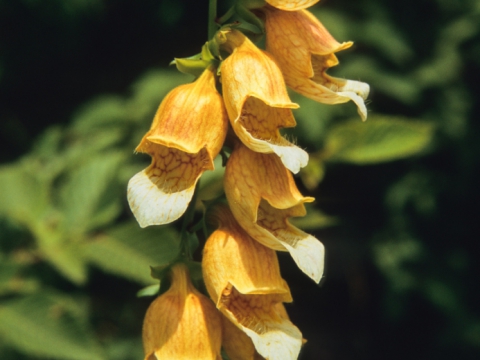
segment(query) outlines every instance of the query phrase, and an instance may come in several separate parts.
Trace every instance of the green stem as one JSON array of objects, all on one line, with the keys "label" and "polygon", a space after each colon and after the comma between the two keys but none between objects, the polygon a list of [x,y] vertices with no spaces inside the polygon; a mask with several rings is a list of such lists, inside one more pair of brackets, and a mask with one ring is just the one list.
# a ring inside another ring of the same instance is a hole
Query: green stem
[{"label": "green stem", "polygon": [[217,19],[217,23],[219,24],[223,24],[225,22],[231,17],[234,15],[235,11],[235,6],[232,6],[226,13]]},{"label": "green stem", "polygon": [[208,39],[212,39],[215,34],[217,30],[216,18],[217,16],[217,0],[209,0],[208,31]]}]

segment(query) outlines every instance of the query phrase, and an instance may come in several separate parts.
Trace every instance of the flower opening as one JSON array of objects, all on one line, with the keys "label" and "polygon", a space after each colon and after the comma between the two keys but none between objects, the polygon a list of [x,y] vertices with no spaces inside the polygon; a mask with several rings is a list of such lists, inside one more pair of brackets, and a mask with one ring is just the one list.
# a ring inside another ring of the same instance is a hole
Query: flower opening
[{"label": "flower opening", "polygon": [[223,46],[232,53],[223,63],[221,69],[222,89],[226,107],[232,127],[236,134],[246,146],[255,151],[263,153],[274,153],[279,156],[286,167],[293,172],[296,173],[308,163],[308,154],[302,149],[289,142],[280,134],[279,129],[296,125],[291,109],[297,109],[298,105],[290,101],[282,74],[275,61],[270,55],[257,48],[245,35],[236,30],[228,30],[226,34],[226,42]]},{"label": "flower opening", "polygon": [[312,236],[302,231],[289,223],[288,218],[306,215],[304,203],[314,201],[312,197],[303,197],[297,189],[292,175],[274,155],[255,153],[239,143],[237,143],[230,157],[226,167],[224,182],[225,192],[233,214],[238,222],[247,233],[253,238],[269,248],[280,251],[288,251],[301,270],[318,283],[323,273],[324,263],[324,245]]},{"label": "flower opening", "polygon": [[216,91],[214,70],[208,67],[195,82],[177,87],[167,95],[159,107],[151,127],[138,146],[135,151],[146,153],[153,158],[150,166],[137,174],[128,182],[128,200],[133,213],[141,227],[164,224],[171,222],[179,218],[185,211],[194,193],[196,182],[204,171],[214,169],[213,160],[221,149],[227,130],[228,122],[226,113],[221,95]]},{"label": "flower opening", "polygon": [[[208,292],[218,308],[226,317],[230,321],[250,338],[259,354],[268,359],[296,359],[302,344],[302,337],[300,332],[279,309],[278,305],[292,300],[289,288],[285,281],[281,278],[277,257],[275,252],[252,239],[236,222],[233,216],[226,206],[221,206],[216,208],[211,216],[219,224],[219,228],[210,236],[205,245],[202,265],[205,282]],[[230,343],[231,348],[239,345]]]},{"label": "flower opening", "polygon": [[345,103],[351,100],[356,104],[359,114],[364,121],[367,116],[367,112],[364,101],[367,97],[369,92],[369,85],[362,82],[337,78],[327,75],[325,71],[339,63],[335,53],[353,46],[352,42],[338,43],[316,17],[307,10],[291,11],[292,12],[282,11],[268,6],[262,9],[265,15],[266,43],[266,48],[275,58],[282,71],[286,84],[295,91],[305,96],[322,103],[331,104]]}]

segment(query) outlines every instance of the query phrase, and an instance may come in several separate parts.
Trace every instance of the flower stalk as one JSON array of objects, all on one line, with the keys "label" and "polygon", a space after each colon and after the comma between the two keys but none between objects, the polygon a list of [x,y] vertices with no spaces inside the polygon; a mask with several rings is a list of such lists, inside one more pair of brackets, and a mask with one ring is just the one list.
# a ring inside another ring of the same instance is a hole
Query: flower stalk
[{"label": "flower stalk", "polygon": [[208,17],[208,37],[209,39],[213,38],[218,28],[217,21],[217,0],[209,0]]}]

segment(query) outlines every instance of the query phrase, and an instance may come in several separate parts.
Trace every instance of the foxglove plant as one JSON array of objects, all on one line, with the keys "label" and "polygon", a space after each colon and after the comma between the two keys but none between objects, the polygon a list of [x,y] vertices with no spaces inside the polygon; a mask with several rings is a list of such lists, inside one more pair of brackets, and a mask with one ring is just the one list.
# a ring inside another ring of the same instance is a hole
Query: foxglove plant
[{"label": "foxglove plant", "polygon": [[[151,166],[132,177],[128,185],[128,200],[133,213],[141,227],[167,224],[183,216],[180,256],[161,270],[164,278],[170,277],[171,287],[152,303],[145,318],[143,333],[145,360],[176,359],[220,359],[220,344],[231,359],[296,359],[304,342],[301,332],[290,320],[283,304],[292,302],[291,290],[281,276],[276,251],[288,251],[300,269],[317,283],[321,280],[324,267],[324,246],[320,241],[289,223],[289,218],[306,215],[305,204],[315,199],[301,195],[295,184],[292,173],[298,173],[308,162],[307,152],[285,139],[278,130],[296,125],[292,110],[300,107],[289,99],[286,86],[317,101],[328,104],[337,104],[352,100],[357,106],[361,118],[365,121],[367,114],[364,102],[370,89],[366,83],[329,77],[325,71],[339,63],[334,53],[352,46],[352,42],[338,43],[307,9],[319,0],[239,0],[224,16],[217,18],[215,0],[210,0],[209,39],[198,55],[173,61],[179,70],[197,76],[195,81],[172,90],[161,103],[150,129],[135,150],[151,155]],[[224,147],[232,150],[227,160],[224,181],[225,196],[208,202],[205,217],[198,224],[204,227],[208,224],[213,231],[204,245],[202,265],[203,278],[211,301],[194,287],[188,275],[195,243],[190,240],[197,185],[203,172],[214,169],[213,159],[221,152],[225,160],[229,151],[221,151]],[[265,35],[266,49],[261,49],[254,43]],[[243,23],[256,26],[259,31],[254,35]],[[230,22],[233,17],[243,21]]]}]

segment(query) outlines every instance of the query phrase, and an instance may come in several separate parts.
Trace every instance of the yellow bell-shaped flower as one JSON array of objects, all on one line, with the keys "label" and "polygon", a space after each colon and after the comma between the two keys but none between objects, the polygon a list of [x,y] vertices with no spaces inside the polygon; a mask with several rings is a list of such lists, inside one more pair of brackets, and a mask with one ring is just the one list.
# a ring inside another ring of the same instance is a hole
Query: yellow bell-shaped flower
[{"label": "yellow bell-shaped flower", "polygon": [[151,127],[138,146],[135,151],[146,153],[152,157],[151,166],[136,174],[128,183],[128,199],[130,207],[141,227],[164,224],[171,222],[177,219],[183,214],[192,198],[197,180],[205,170],[214,170],[213,160],[221,149],[226,135],[228,120],[221,95],[216,91],[215,80],[215,69],[209,67],[195,82],[177,87],[166,96],[158,109]]},{"label": "yellow bell-shaped flower", "polygon": [[266,0],[267,3],[276,8],[283,10],[290,11],[294,11],[307,8],[312,6],[318,2],[320,0]]},{"label": "yellow bell-shaped flower", "polygon": [[222,339],[222,330],[221,315],[215,307],[211,300],[197,291],[190,282],[187,267],[183,264],[177,264],[172,269],[172,284],[169,290],[154,300],[148,309],[145,318],[143,328],[143,342],[145,354],[144,360],[163,360],[167,359],[184,360],[221,360],[220,352]]},{"label": "yellow bell-shaped flower", "polygon": [[[293,301],[287,284],[281,277],[276,253],[253,239],[237,224],[232,214],[226,206],[218,206],[209,217],[218,223],[218,229],[212,233],[205,245],[202,263],[203,275],[208,292],[218,308],[228,319],[251,339],[257,352],[266,359],[297,359],[302,343],[302,336],[300,332],[279,309],[278,304]],[[227,343],[227,347],[234,349],[240,344],[232,343]],[[251,349],[243,349],[250,355],[254,356]]]},{"label": "yellow bell-shaped flower", "polygon": [[331,104],[345,103],[351,100],[356,104],[361,117],[364,121],[368,115],[364,101],[368,97],[369,87],[366,83],[332,77],[326,74],[327,69],[338,64],[338,60],[334,53],[349,48],[353,42],[338,43],[315,16],[306,10],[294,11],[283,11],[268,6],[261,9],[265,14],[266,48],[275,58],[282,71],[287,85],[295,91],[305,96],[322,103]]},{"label": "yellow bell-shaped flower", "polygon": [[279,129],[296,125],[291,109],[299,108],[297,104],[291,102],[288,96],[284,80],[280,70],[272,57],[255,46],[247,37],[237,30],[228,30],[222,33],[226,40],[222,47],[231,53],[222,64],[221,71],[222,90],[226,108],[234,131],[244,144],[254,151],[264,153],[274,153],[279,156],[286,167],[293,172],[296,173],[308,163],[308,154],[302,149],[289,142],[280,134]]},{"label": "yellow bell-shaped flower", "polygon": [[222,347],[230,360],[262,360],[264,359],[256,350],[251,338],[249,337],[233,323],[224,316],[222,314],[222,326],[223,336]]},{"label": "yellow bell-shaped flower", "polygon": [[253,238],[269,248],[280,251],[288,251],[301,270],[318,283],[322,277],[324,266],[324,245],[314,237],[302,231],[289,223],[287,218],[302,216],[306,214],[304,203],[314,201],[312,197],[303,197],[296,186],[292,175],[273,154],[263,154],[254,152],[237,142],[235,147],[227,163],[224,180],[225,193],[235,218],[245,231]]}]

